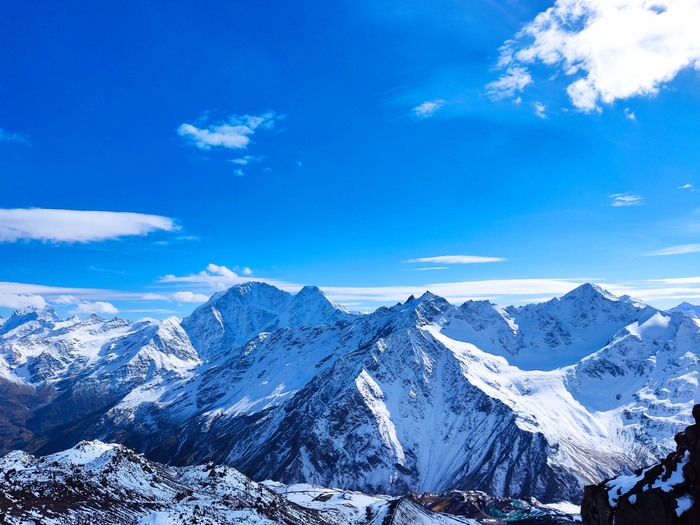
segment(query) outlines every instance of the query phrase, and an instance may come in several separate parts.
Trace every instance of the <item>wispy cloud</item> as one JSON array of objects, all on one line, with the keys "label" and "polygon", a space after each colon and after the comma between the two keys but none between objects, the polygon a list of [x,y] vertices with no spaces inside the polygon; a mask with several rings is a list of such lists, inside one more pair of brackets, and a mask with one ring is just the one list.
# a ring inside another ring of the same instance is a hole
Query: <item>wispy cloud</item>
[{"label": "wispy cloud", "polygon": [[127,236],[141,236],[157,231],[174,231],[180,229],[173,219],[162,216],[123,212],[89,211],[31,208],[33,209],[0,209],[0,242],[15,242],[21,240],[35,240],[54,243],[85,243],[109,240]]},{"label": "wispy cloud", "polygon": [[615,100],[656,93],[663,84],[669,82],[684,68],[697,67],[700,62],[700,33],[697,29],[697,21],[700,17],[700,4],[691,0],[670,0],[652,6],[648,0],[557,0],[552,7],[540,13],[516,35],[502,46],[498,67],[506,71],[499,80],[488,85],[487,90],[499,96],[510,96],[533,81],[527,67],[537,62],[556,68],[575,78],[567,87],[567,92],[574,106],[583,111],[599,109],[601,103],[612,104]]},{"label": "wispy cloud", "polygon": [[436,267],[431,267],[411,268],[406,268],[405,271],[424,271],[441,270],[445,270],[449,269],[448,267],[440,266],[434,266]]},{"label": "wispy cloud", "polygon": [[443,99],[435,99],[437,100],[427,101],[412,109],[413,113],[419,118],[428,118],[434,115],[434,113],[445,105],[446,101]]},{"label": "wispy cloud", "polygon": [[257,115],[231,115],[224,121],[208,125],[204,123],[202,127],[188,123],[181,124],[177,130],[178,135],[198,148],[208,150],[215,146],[229,149],[245,149],[251,141],[251,137],[258,129],[265,130],[270,130],[274,128],[276,121],[283,117],[272,111]]},{"label": "wispy cloud", "polygon": [[[532,78],[526,68],[519,66],[508,66],[505,73],[497,80],[486,85],[487,94],[494,100],[515,96],[516,93],[521,91],[527,86],[533,82]],[[521,99],[517,98],[515,104],[520,104]]]},{"label": "wispy cloud", "polygon": [[630,194],[611,194],[609,197],[612,199],[611,206],[615,207],[643,205],[645,200],[641,196]]},{"label": "wispy cloud", "polygon": [[0,142],[9,142],[26,145],[32,145],[28,138],[18,134],[8,132],[0,128]]},{"label": "wispy cloud", "polygon": [[694,191],[694,185],[689,183],[686,184],[677,188],[680,189],[686,189],[692,191]]},{"label": "wispy cloud", "polygon": [[625,116],[625,118],[629,120],[636,121],[637,119],[635,113],[628,108],[625,108],[624,112]]},{"label": "wispy cloud", "polygon": [[545,112],[547,107],[543,104],[539,102],[535,102],[533,106],[534,106],[535,110],[535,115],[540,118],[544,119],[548,118]]},{"label": "wispy cloud", "polygon": [[410,259],[403,262],[410,263],[425,263],[448,264],[467,264],[488,263],[505,261],[506,259],[498,257],[490,257],[466,255],[446,255],[444,256],[440,256],[420,258]]},{"label": "wispy cloud", "polygon": [[661,256],[676,255],[700,252],[700,244],[686,244],[680,245],[673,246],[652,252],[645,254],[647,256]]},{"label": "wispy cloud", "polygon": [[248,155],[246,156],[239,158],[229,160],[229,162],[239,165],[246,165],[259,162],[265,157],[259,157]]}]

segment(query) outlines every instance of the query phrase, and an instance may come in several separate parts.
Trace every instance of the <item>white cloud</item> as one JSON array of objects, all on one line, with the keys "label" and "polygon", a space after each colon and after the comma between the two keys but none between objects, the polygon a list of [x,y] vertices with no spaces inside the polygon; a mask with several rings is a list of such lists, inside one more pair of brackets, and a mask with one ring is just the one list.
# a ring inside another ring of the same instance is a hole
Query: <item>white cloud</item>
[{"label": "white cloud", "polygon": [[188,291],[181,291],[179,292],[174,292],[171,296],[174,301],[187,303],[194,302],[205,302],[209,299],[208,295],[195,293]]},{"label": "white cloud", "polygon": [[61,295],[55,299],[51,301],[55,304],[62,305],[75,305],[76,307],[70,312],[72,315],[85,314],[105,314],[114,315],[118,313],[118,309],[108,302],[104,301],[97,301],[93,302],[81,300],[72,295]]},{"label": "white cloud", "polygon": [[15,309],[30,307],[42,308],[48,305],[47,304],[44,298],[38,295],[26,295],[10,293],[0,293],[0,307]]},{"label": "white cloud", "polygon": [[86,243],[114,239],[131,235],[144,235],[158,230],[169,231],[179,230],[173,219],[161,216],[122,212],[86,211],[51,209],[0,209],[0,242],[15,242],[19,240],[36,240],[47,242]]},{"label": "white cloud", "polygon": [[177,276],[170,274],[160,278],[158,282],[163,284],[168,283],[187,283],[193,285],[205,285],[209,288],[217,290],[222,290],[237,284],[254,281],[267,283],[288,291],[299,291],[304,286],[278,280],[253,277],[249,277],[253,272],[246,273],[246,267],[242,271],[243,275],[239,275],[237,272],[226,267],[214,264],[209,264],[206,269],[196,274],[192,274],[185,276]]},{"label": "white cloud", "polygon": [[535,110],[535,115],[540,118],[545,119],[548,117],[545,113],[546,109],[546,106],[539,102],[535,102],[533,106],[534,106]]},{"label": "white cloud", "polygon": [[95,301],[97,302],[79,302],[74,309],[69,312],[73,315],[86,314],[102,314],[115,315],[120,311],[109,302]]},{"label": "white cloud", "polygon": [[239,177],[244,176],[245,174],[241,169],[238,169],[234,170],[234,175],[238,176]]},{"label": "white cloud", "polygon": [[700,252],[700,244],[687,244],[683,245],[679,245],[666,248],[645,254],[645,255],[650,256],[658,256],[677,255],[682,254],[695,253]]},{"label": "white cloud", "polygon": [[246,155],[246,156],[239,158],[229,160],[229,162],[231,162],[238,165],[247,165],[253,163],[259,162],[265,157],[257,157],[249,155]]},{"label": "white cloud", "polygon": [[641,196],[629,194],[611,194],[609,197],[612,199],[611,206],[615,207],[643,205],[645,200]]},{"label": "white cloud", "polygon": [[243,267],[241,272],[243,275],[248,276],[252,275],[252,273],[253,273],[251,269],[247,267]]},{"label": "white cloud", "polygon": [[403,262],[412,263],[426,263],[449,264],[466,264],[487,263],[504,261],[507,259],[496,257],[473,256],[469,255],[448,255],[444,256],[440,256],[411,259]]},{"label": "white cloud", "polygon": [[[504,74],[496,81],[487,84],[487,93],[492,99],[496,100],[514,96],[517,92],[522,91],[525,87],[533,82],[532,78],[526,68],[518,66],[509,66]],[[521,99],[518,97],[515,103],[520,104]]]},{"label": "white cloud", "polygon": [[0,128],[0,142],[10,142],[27,145],[31,145],[31,142],[25,137],[21,135],[13,133],[8,132]]},{"label": "white cloud", "polygon": [[443,99],[437,99],[432,101],[427,101],[412,109],[415,115],[419,118],[427,118],[432,117],[434,113],[445,105],[446,101]]},{"label": "white cloud", "polygon": [[636,117],[635,113],[628,108],[625,108],[624,112],[625,116],[625,118],[629,120],[635,121],[637,120]]},{"label": "white cloud", "polygon": [[250,142],[252,135],[259,129],[269,130],[274,128],[276,121],[282,117],[271,111],[258,115],[230,115],[226,121],[200,128],[193,124],[185,123],[179,126],[177,131],[179,135],[199,148],[207,150],[213,147],[221,147],[229,149],[245,149]]},{"label": "white cloud", "polygon": [[682,186],[678,187],[678,189],[688,189],[692,191],[694,190],[694,185],[689,183],[686,184]]},{"label": "white cloud", "polygon": [[503,45],[498,67],[507,71],[499,80],[488,85],[487,89],[503,96],[510,96],[530,83],[527,65],[538,62],[561,69],[565,74],[578,77],[566,88],[574,106],[584,111],[598,109],[600,103],[610,104],[619,99],[655,94],[663,84],[672,80],[680,70],[690,67],[700,69],[700,4],[695,0],[666,0],[660,4],[649,0],[557,0],[554,6],[540,13],[512,39]]}]

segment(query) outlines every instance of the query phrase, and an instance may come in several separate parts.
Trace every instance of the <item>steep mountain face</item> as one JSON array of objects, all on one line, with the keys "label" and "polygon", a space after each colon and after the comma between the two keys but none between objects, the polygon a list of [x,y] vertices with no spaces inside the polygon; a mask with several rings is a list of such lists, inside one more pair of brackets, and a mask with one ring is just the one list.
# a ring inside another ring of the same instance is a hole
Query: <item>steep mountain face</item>
[{"label": "steep mountain face", "polygon": [[72,446],[83,438],[120,442],[156,460],[175,465],[227,463],[254,479],[273,479],[288,483],[307,482],[373,493],[442,492],[452,489],[480,489],[500,496],[535,497],[544,501],[580,501],[584,485],[649,464],[674,450],[673,433],[688,424],[699,367],[700,320],[681,311],[661,312],[628,298],[617,298],[592,285],[584,285],[559,299],[517,308],[470,301],[457,308],[433,293],[366,315],[350,314],[329,301],[317,288],[307,287],[294,296],[262,283],[247,283],[216,295],[187,318],[131,323],[117,319],[59,320],[50,312],[20,312],[0,326],[0,384],[12,400],[0,409],[0,445],[46,454]]}]

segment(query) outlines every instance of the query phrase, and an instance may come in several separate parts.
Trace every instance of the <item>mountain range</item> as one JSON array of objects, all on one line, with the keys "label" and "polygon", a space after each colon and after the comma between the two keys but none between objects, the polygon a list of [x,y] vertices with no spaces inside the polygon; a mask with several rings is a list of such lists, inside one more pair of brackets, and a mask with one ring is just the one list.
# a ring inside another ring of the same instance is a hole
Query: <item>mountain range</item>
[{"label": "mountain range", "polygon": [[0,453],[18,449],[40,455],[55,453],[88,439],[119,443],[165,465],[182,466],[212,463],[230,465],[252,479],[317,485],[389,495],[474,489],[502,496],[580,502],[584,486],[653,463],[676,449],[673,436],[689,425],[699,370],[700,322],[692,307],[661,311],[629,297],[616,297],[590,283],[541,304],[503,307],[484,301],[468,301],[458,307],[431,293],[369,314],[351,313],[330,301],[317,287],[306,287],[294,296],[264,283],[250,282],[220,292],[185,318],[131,321],[96,317],[60,319],[51,308],[19,310],[0,324]]}]

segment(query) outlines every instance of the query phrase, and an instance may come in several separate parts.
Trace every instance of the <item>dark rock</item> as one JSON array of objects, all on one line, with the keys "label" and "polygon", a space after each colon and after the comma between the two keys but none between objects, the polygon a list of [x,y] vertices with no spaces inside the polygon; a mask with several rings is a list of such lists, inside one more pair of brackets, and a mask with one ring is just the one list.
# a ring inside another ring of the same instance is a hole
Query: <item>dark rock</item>
[{"label": "dark rock", "polygon": [[694,405],[693,413],[696,423],[675,436],[677,450],[669,455],[658,464],[636,471],[634,476],[621,476],[585,487],[581,513],[584,522],[591,525],[700,525],[700,405]]}]

